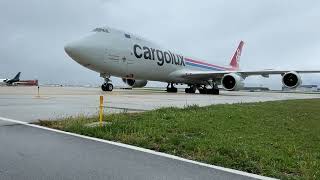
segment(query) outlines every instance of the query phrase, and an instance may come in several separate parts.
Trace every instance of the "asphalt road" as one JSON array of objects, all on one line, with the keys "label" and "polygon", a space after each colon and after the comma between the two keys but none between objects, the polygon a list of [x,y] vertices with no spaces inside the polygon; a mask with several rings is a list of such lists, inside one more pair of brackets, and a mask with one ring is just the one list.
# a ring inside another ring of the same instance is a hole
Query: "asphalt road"
[{"label": "asphalt road", "polygon": [[74,179],[81,180],[87,180],[91,179],[96,180],[100,179],[129,180],[135,179],[140,180],[167,180],[171,179],[180,180],[189,180],[193,179],[197,180],[214,179],[253,179],[253,178],[202,166],[156,155],[142,152],[118,146],[64,134],[18,124],[13,124],[9,125],[4,125],[0,126],[0,180],[16,180],[23,179],[27,180],[44,179],[59,179],[70,180]]}]

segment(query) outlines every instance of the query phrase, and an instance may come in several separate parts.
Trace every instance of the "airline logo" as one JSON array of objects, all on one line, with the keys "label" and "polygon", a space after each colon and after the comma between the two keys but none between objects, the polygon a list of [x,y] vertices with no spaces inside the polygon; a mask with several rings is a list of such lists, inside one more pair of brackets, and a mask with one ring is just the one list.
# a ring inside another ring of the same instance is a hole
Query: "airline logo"
[{"label": "airline logo", "polygon": [[230,61],[230,65],[235,69],[238,69],[239,67],[240,57],[242,53],[242,50],[244,43],[245,42],[241,41],[233,57],[232,58],[231,63]]},{"label": "airline logo", "polygon": [[181,66],[185,66],[184,57],[180,55],[177,55],[168,51],[164,51],[152,48],[147,47],[145,46],[141,47],[140,45],[136,44],[133,47],[133,51],[136,58],[140,59],[142,58],[152,60],[157,60],[157,64],[160,66],[163,66],[165,62],[167,64],[172,64]]}]

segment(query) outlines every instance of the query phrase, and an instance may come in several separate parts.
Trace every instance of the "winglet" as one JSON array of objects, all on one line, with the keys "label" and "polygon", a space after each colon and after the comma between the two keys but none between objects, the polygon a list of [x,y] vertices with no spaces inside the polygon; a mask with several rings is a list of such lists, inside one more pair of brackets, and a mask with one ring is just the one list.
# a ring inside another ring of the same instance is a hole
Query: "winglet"
[{"label": "winglet", "polygon": [[239,69],[239,64],[242,51],[243,45],[244,47],[244,43],[245,42],[241,41],[238,47],[231,60],[230,65],[232,68],[236,70]]}]

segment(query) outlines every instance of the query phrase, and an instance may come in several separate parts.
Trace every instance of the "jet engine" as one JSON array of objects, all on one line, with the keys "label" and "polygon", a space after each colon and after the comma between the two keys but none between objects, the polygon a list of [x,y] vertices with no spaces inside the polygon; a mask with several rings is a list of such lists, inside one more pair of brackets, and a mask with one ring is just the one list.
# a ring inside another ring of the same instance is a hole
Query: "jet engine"
[{"label": "jet engine", "polygon": [[234,73],[232,73],[224,75],[221,81],[221,83],[224,89],[228,90],[229,91],[236,91],[241,90],[244,86],[244,81],[243,83],[244,79],[239,75]]},{"label": "jet engine", "polygon": [[292,71],[293,72],[288,72],[283,75],[282,78],[282,83],[285,87],[293,89],[293,88],[297,88],[298,87],[302,84],[301,76],[296,72]]},{"label": "jet engine", "polygon": [[141,88],[146,86],[148,81],[146,80],[141,80],[127,79],[123,78],[123,80],[122,78],[123,82],[130,86],[134,88]]}]

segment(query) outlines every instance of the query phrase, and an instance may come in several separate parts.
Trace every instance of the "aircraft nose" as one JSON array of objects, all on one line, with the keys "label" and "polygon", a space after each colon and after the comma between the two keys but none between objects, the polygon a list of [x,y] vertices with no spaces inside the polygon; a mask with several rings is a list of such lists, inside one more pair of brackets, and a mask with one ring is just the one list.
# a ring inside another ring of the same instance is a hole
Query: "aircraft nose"
[{"label": "aircraft nose", "polygon": [[97,48],[94,46],[90,38],[84,38],[79,40],[71,42],[66,44],[64,48],[66,53],[74,60],[79,63],[83,65],[89,64],[94,60]]},{"label": "aircraft nose", "polygon": [[100,42],[98,38],[97,37],[93,35],[89,35],[82,38],[78,40],[67,43],[64,47],[64,49],[68,56],[70,56],[73,60],[82,65],[89,68],[94,66],[98,63],[100,62],[103,57],[103,44],[99,43]]},{"label": "aircraft nose", "polygon": [[69,55],[71,54],[73,50],[71,49],[75,49],[74,48],[72,44],[69,43],[65,45],[64,48],[65,52]]},{"label": "aircraft nose", "polygon": [[72,43],[67,43],[64,48],[66,53],[72,58],[72,59],[77,60],[81,58],[81,49],[82,49],[79,42],[70,42]]}]

